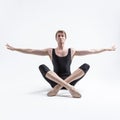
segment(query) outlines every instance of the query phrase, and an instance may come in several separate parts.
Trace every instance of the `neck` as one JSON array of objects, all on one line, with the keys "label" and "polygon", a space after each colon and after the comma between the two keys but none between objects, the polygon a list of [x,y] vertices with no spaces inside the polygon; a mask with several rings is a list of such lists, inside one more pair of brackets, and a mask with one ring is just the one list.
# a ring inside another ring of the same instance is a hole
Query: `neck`
[{"label": "neck", "polygon": [[64,45],[65,44],[60,44],[62,45],[58,45],[57,49],[62,50],[65,48]]}]

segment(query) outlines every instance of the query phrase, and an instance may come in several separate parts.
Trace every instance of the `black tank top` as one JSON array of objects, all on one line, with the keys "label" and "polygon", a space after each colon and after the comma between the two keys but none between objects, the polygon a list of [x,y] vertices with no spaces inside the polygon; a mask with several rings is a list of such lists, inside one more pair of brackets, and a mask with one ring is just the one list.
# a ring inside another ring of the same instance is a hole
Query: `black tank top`
[{"label": "black tank top", "polygon": [[70,68],[71,62],[71,50],[69,47],[68,52],[69,53],[65,56],[61,57],[57,55],[56,56],[55,49],[52,50],[52,60],[54,72],[63,79],[64,79],[71,74]]}]

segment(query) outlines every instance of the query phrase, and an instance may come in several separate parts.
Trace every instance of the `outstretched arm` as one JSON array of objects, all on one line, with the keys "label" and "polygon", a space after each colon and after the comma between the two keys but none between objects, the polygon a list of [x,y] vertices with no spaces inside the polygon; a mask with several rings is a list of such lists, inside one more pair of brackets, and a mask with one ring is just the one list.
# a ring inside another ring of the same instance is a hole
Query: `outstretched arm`
[{"label": "outstretched arm", "polygon": [[28,54],[41,55],[45,56],[46,55],[51,55],[49,54],[50,48],[45,49],[41,50],[29,49],[16,48],[8,44],[7,43],[6,48],[13,51],[17,51],[23,53]]},{"label": "outstretched arm", "polygon": [[74,53],[74,55],[79,55],[77,56],[83,55],[87,55],[101,53],[107,51],[115,51],[116,49],[116,47],[115,46],[111,46],[113,47],[102,49],[98,49],[84,50],[76,50]]}]

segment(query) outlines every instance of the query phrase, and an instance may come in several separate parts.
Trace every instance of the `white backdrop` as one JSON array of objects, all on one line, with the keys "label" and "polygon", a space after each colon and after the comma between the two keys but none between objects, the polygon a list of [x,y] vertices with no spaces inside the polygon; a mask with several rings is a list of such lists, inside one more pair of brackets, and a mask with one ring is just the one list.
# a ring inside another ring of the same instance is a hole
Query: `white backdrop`
[{"label": "white backdrop", "polygon": [[[80,119],[85,120],[90,119],[97,120],[101,119],[118,120],[120,119],[119,110],[120,112],[120,99],[119,95],[120,87],[119,77],[120,66],[119,61],[120,57],[119,53],[120,29],[120,1],[118,0],[48,0],[1,0],[0,3],[0,74],[1,72],[0,79],[0,107],[0,119],[3,120],[27,120],[25,119],[34,120],[38,120],[42,118],[46,119],[55,119],[58,117],[57,119]],[[84,79],[79,82],[75,87],[79,89],[83,96],[82,98],[78,100],[70,98],[67,96],[69,93],[64,92],[57,96],[52,98],[47,97],[46,94],[50,88],[48,84],[42,77],[38,69],[38,66],[43,63],[44,63],[52,69],[52,65],[48,57],[44,57],[24,54],[16,52],[12,52],[6,49],[4,45],[8,43],[16,47],[24,48],[28,48],[41,49],[49,47],[56,47],[55,34],[58,29],[62,29],[66,31],[67,35],[66,47],[72,47],[77,49],[81,49],[104,48],[110,47],[115,44],[118,49],[114,52],[105,52],[100,54],[88,56],[74,58],[73,63],[72,61],[71,71],[75,70],[79,66],[85,62],[91,65],[91,67]],[[62,94],[65,94],[62,98]]]}]

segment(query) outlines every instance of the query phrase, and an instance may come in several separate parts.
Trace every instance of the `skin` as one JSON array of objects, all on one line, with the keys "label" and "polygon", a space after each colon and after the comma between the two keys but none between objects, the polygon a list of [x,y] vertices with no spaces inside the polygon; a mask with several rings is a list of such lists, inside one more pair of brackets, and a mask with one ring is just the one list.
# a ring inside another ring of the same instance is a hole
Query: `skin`
[{"label": "skin", "polygon": [[[40,50],[32,49],[26,49],[20,48],[16,48],[8,44],[6,44],[6,48],[10,50],[15,51],[21,52],[27,54],[31,54],[45,56],[49,56],[50,58],[51,60],[52,58],[52,48],[48,48]],[[72,48],[70,49],[72,50],[71,53],[72,51],[71,57],[73,58],[75,56],[79,56],[86,55],[95,54],[107,51],[114,51],[117,49],[115,48],[117,47],[113,46],[109,48],[100,49],[84,50],[76,50]],[[64,34],[62,33],[58,33],[57,38],[56,36],[56,40],[58,44],[58,45],[55,49],[57,55],[62,57],[66,55],[67,55],[67,50],[69,50],[64,47],[65,45],[65,43],[66,39]]]},{"label": "skin", "polygon": [[[57,83],[58,83],[53,89],[49,91],[47,95],[50,96],[55,96],[59,91],[62,87],[64,87],[69,90],[69,91],[72,96],[72,97],[79,98],[81,97],[81,94],[71,85],[69,83],[77,79],[78,78],[82,77],[84,75],[84,71],[83,73],[82,69],[78,69],[76,70],[69,76],[64,80],[59,77],[55,72],[51,71],[49,71],[46,75],[46,77],[52,80]],[[8,44],[7,43],[6,48],[13,51],[17,51],[22,53],[29,54],[44,56],[49,56],[52,61],[52,49],[54,48],[48,48],[39,50],[33,49],[29,49],[17,48],[12,46]],[[55,48],[55,52],[57,55],[61,57],[66,56],[68,52],[68,48],[65,48],[65,44],[66,38],[65,34],[61,32],[58,32],[56,36],[57,47]],[[107,51],[115,51],[117,47],[113,46],[109,48],[96,49],[88,50],[76,50],[72,48],[71,49],[71,57],[73,60],[74,56],[81,56],[95,54],[101,53]]]}]

